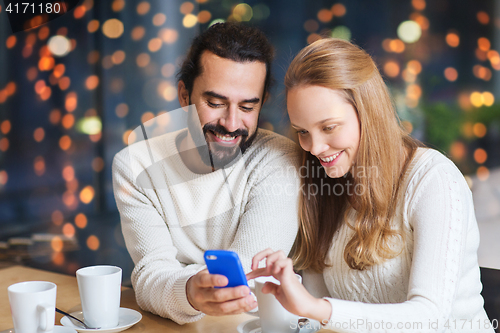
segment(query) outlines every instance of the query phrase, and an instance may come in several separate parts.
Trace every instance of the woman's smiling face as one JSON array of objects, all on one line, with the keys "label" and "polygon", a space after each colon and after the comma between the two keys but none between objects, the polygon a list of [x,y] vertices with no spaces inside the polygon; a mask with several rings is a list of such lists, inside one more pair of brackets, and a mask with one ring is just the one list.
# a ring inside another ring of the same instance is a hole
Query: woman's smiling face
[{"label": "woman's smiling face", "polygon": [[356,158],[360,140],[360,124],[356,110],[350,103],[346,101],[343,92],[315,85],[298,85],[287,92],[287,107],[292,127],[297,131],[300,144],[302,148],[318,158],[329,177],[334,178],[342,177],[349,171]]}]

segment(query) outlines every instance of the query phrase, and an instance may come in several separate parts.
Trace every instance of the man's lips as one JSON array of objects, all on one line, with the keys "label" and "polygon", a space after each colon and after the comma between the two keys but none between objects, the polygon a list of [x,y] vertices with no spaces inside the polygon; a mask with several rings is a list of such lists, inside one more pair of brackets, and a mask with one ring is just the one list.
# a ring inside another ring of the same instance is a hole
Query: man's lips
[{"label": "man's lips", "polygon": [[240,140],[241,136],[237,136],[223,135],[213,131],[209,130],[210,131],[206,132],[210,134],[211,141],[216,142],[220,144],[227,145],[233,145],[237,143]]}]

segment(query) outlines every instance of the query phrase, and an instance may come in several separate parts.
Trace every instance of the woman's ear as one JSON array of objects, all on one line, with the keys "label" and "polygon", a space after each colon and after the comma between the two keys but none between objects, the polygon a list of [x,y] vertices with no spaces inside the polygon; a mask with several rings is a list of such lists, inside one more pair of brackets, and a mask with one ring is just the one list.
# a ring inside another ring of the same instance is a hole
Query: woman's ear
[{"label": "woman's ear", "polygon": [[187,90],[185,85],[183,81],[179,81],[178,86],[178,99],[180,104],[182,108],[186,110],[185,107],[189,106],[189,91]]}]

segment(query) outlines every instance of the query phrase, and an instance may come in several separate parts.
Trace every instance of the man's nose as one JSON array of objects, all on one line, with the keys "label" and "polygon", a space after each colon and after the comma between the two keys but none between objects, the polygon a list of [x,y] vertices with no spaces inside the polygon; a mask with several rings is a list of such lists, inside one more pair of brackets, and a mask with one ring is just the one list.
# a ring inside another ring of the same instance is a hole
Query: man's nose
[{"label": "man's nose", "polygon": [[233,132],[241,128],[242,128],[242,123],[240,118],[238,109],[236,105],[230,105],[226,111],[226,112],[219,122],[228,132]]}]

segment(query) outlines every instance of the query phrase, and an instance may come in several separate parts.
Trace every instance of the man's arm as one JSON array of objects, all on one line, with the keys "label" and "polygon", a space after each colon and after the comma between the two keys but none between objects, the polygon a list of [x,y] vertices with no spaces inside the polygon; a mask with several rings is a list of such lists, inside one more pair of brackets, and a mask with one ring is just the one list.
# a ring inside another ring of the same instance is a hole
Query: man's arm
[{"label": "man's arm", "polygon": [[187,299],[185,290],[187,280],[205,267],[201,264],[196,264],[184,266],[176,259],[177,249],[173,244],[169,229],[154,204],[145,194],[143,189],[137,186],[131,170],[128,155],[121,153],[115,157],[113,164],[113,185],[116,202],[120,213],[122,229],[127,248],[135,265],[131,278],[138,304],[143,309],[164,317],[170,318],[180,324],[191,322],[201,319],[204,314],[192,308]]}]

